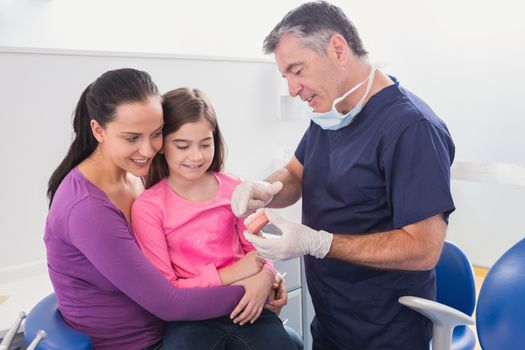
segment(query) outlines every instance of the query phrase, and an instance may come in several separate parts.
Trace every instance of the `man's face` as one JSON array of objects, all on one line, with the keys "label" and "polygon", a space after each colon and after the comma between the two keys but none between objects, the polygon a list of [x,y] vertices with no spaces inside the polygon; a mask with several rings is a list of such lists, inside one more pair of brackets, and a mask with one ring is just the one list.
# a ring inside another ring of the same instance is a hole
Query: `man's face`
[{"label": "man's face", "polygon": [[287,81],[289,90],[289,94],[293,97],[298,96],[317,112],[326,112],[331,110],[333,101],[339,96],[340,92],[338,88],[342,79],[342,73],[340,68],[330,54],[325,55],[321,55],[313,50],[301,46],[296,38],[288,34],[282,37],[279,42],[274,53],[278,68],[280,72]]}]

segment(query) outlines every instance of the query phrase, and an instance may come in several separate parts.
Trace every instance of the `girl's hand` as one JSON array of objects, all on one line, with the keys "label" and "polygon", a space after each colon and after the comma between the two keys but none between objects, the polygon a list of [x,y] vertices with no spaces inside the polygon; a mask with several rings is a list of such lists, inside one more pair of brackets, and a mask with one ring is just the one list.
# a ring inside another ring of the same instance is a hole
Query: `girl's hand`
[{"label": "girl's hand", "polygon": [[239,276],[238,280],[244,279],[252,276],[260,272],[265,262],[264,258],[263,258],[255,251],[251,251],[253,252],[249,252],[235,263],[233,264],[238,271]]},{"label": "girl's hand", "polygon": [[248,322],[253,323],[260,316],[271,289],[274,282],[274,276],[268,269],[263,269],[258,274],[234,283],[234,285],[240,285],[244,287],[245,293],[242,299],[230,315],[230,317],[234,323],[238,323],[242,325]]},{"label": "girl's hand", "polygon": [[258,255],[256,251],[249,252],[236,262],[226,267],[219,270],[219,275],[224,286],[225,285],[229,285],[233,283],[252,276],[260,272],[262,268],[265,261],[263,258]]},{"label": "girl's hand", "polygon": [[279,315],[281,311],[283,306],[287,304],[287,290],[285,281],[283,275],[277,274],[275,277],[275,281],[272,287],[270,294],[270,300],[268,304],[263,307],[269,310],[273,312],[277,315]]}]

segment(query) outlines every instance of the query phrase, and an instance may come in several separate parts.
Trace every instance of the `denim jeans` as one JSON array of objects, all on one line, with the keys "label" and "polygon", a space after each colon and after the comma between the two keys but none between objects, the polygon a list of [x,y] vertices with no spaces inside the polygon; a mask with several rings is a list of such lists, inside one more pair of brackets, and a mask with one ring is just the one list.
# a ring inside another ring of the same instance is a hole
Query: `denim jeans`
[{"label": "denim jeans", "polygon": [[279,318],[274,313],[264,309],[260,316],[255,323],[241,326],[233,323],[229,316],[225,316],[213,319],[200,321],[175,321],[168,324],[163,341],[162,350],[253,350],[257,349],[272,350],[291,350],[302,349],[301,339],[293,332],[291,337]]}]

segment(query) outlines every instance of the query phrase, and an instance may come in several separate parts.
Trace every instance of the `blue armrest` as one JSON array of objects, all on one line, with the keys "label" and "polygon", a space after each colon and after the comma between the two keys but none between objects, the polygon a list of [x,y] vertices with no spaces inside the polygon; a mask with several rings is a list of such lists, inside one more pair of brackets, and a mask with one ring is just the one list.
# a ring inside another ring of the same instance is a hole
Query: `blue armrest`
[{"label": "blue armrest", "polygon": [[29,313],[25,322],[24,329],[24,338],[27,346],[36,336],[38,330],[43,330],[47,333],[47,337],[39,343],[36,349],[41,350],[62,350],[66,349],[75,350],[92,350],[92,342],[90,337],[74,329],[66,324],[57,308],[57,302],[54,292],[48,296],[40,301]]}]

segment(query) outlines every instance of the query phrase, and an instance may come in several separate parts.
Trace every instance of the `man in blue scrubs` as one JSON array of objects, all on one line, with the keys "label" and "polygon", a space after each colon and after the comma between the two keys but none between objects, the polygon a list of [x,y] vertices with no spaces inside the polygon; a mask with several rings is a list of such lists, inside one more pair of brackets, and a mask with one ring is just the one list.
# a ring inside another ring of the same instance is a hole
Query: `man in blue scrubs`
[{"label": "man in blue scrubs", "polygon": [[313,349],[332,349],[372,350],[385,349],[414,350],[427,349],[431,333],[430,320],[398,303],[399,296],[411,295],[435,300],[435,267],[440,255],[447,227],[448,216],[455,209],[450,190],[450,167],[454,157],[454,145],[446,126],[426,103],[406,89],[394,78],[386,75],[371,65],[356,29],[340,9],[326,2],[314,2],[304,4],[289,12],[264,40],[265,53],[274,53],[279,70],[288,83],[290,95],[306,101],[313,110],[310,124],[289,163],[264,181],[246,181],[238,185],[233,195],[232,208],[239,217],[261,207],[283,207],[293,204],[302,196],[302,224],[292,222],[269,210],[265,210],[268,219],[284,233],[279,239],[267,239],[247,234],[248,238],[263,256],[284,260],[304,255],[308,285],[316,314],[311,326],[314,344]]}]

